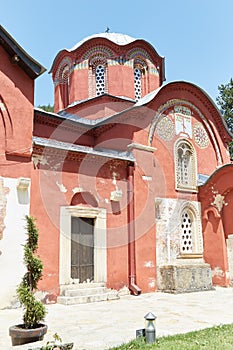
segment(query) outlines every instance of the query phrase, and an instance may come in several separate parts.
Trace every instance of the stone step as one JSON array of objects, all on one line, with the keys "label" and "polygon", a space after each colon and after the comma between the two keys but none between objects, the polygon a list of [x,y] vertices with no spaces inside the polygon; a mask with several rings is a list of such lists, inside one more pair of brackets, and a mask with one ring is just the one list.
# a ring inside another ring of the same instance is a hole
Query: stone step
[{"label": "stone step", "polygon": [[59,296],[57,299],[57,303],[65,305],[71,305],[96,302],[104,301],[120,299],[119,298],[117,291],[104,291],[106,292],[100,294],[96,294],[90,295],[91,294],[86,295],[76,296]]},{"label": "stone step", "polygon": [[97,295],[101,294],[106,293],[107,289],[106,287],[97,287],[95,288],[86,288],[70,289],[65,290],[63,295],[69,297],[81,296],[90,295]]},{"label": "stone step", "polygon": [[88,289],[88,290],[96,288],[105,288],[105,283],[96,283],[92,282],[94,283],[82,283],[64,284],[60,285],[60,295],[65,295],[66,291],[71,290],[77,290]]},{"label": "stone step", "polygon": [[86,283],[72,284],[60,285],[60,295],[65,295],[66,291],[71,290],[75,290],[90,289],[97,288],[101,287],[101,288],[105,287],[105,283],[96,283],[92,282],[94,283]]}]

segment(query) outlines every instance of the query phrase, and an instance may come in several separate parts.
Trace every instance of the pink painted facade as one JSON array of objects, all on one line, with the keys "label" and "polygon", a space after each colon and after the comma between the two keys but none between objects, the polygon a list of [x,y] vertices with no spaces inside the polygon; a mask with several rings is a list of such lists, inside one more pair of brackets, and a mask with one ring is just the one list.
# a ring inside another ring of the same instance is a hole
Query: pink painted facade
[{"label": "pink painted facade", "polygon": [[[34,78],[18,63],[10,64],[6,47],[0,47],[1,61],[0,79],[4,88],[1,93],[1,113],[5,118],[5,143],[1,143],[2,157],[1,176],[15,176],[9,163],[19,156],[17,177],[23,176],[30,179],[30,212],[36,219],[40,231],[39,254],[44,264],[44,275],[39,285],[47,300],[56,300],[62,286],[76,283],[97,282],[105,283],[108,288],[119,290],[126,287],[135,295],[164,289],[164,268],[172,266],[209,267],[213,277],[213,284],[229,286],[233,277],[229,263],[232,253],[227,239],[233,234],[231,213],[233,202],[231,183],[232,171],[228,149],[231,136],[217,108],[205,92],[193,84],[179,81],[165,84],[164,60],[148,42],[115,33],[105,33],[89,37],[78,43],[72,50],[61,50],[54,59],[50,73],[54,83],[54,114],[33,108]],[[88,221],[93,233],[87,235],[92,241],[85,254],[85,244],[75,243],[75,223],[81,218]],[[74,263],[77,249],[83,262]],[[17,89],[12,87],[17,79]],[[3,109],[7,105],[8,116]],[[86,262],[87,255],[91,261]]]}]

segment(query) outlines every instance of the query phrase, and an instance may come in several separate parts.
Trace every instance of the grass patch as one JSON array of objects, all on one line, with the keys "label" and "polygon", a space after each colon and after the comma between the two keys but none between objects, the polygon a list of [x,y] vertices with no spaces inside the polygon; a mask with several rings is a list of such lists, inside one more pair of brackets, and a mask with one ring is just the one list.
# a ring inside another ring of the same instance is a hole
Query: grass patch
[{"label": "grass patch", "polygon": [[157,338],[156,344],[146,344],[143,338],[138,338],[134,340],[127,344],[124,344],[118,347],[110,348],[113,350],[138,350],[136,349],[145,350],[151,349],[170,350],[232,350],[233,348],[233,324],[228,325],[222,325],[197,331],[181,334],[176,335]]}]

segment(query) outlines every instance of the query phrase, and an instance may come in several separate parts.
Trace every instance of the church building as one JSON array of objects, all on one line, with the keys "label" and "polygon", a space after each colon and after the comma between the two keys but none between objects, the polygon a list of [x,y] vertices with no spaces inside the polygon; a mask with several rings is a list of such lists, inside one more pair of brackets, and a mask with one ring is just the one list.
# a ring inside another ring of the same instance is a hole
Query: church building
[{"label": "church building", "polygon": [[25,213],[35,217],[40,236],[38,252],[44,266],[39,295],[46,302],[59,302],[64,304],[113,299],[126,292],[136,295],[143,293],[159,291],[177,293],[212,289],[216,285],[228,287],[233,280],[233,223],[232,219],[233,201],[233,167],[231,163],[228,146],[233,137],[214,102],[200,87],[185,81],[165,82],[165,60],[149,42],[122,34],[108,32],[92,35],[82,40],[69,50],[63,48],[55,57],[49,70],[54,86],[54,114],[34,107],[34,82],[46,69],[26,53],[4,28],[0,26],[0,111],[1,117],[0,196],[0,273],[2,284],[0,295],[0,307],[12,306],[15,301],[15,290],[23,274],[22,245],[25,239]]}]

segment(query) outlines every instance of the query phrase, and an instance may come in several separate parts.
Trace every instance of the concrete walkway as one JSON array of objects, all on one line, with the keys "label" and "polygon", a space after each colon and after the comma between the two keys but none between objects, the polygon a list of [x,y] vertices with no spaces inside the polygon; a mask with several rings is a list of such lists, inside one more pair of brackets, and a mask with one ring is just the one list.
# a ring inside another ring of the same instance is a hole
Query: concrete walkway
[{"label": "concrete walkway", "polygon": [[157,292],[138,296],[124,296],[119,300],[78,305],[74,306],[65,306],[56,304],[47,306],[48,313],[46,319],[46,323],[48,326],[48,332],[43,342],[37,342],[32,344],[12,347],[8,331],[9,326],[19,323],[21,323],[22,309],[10,309],[0,310],[0,350],[6,350],[10,349],[21,350],[26,350],[45,344],[47,340],[51,340],[54,333],[58,333],[64,342],[74,342],[74,349],[85,350],[92,349],[101,350],[116,346],[135,338],[136,329],[144,328],[144,316],[150,311],[157,316],[157,336],[183,333],[194,330],[210,327],[214,325],[233,323],[233,288],[218,288],[212,291],[200,292],[174,295]]}]

